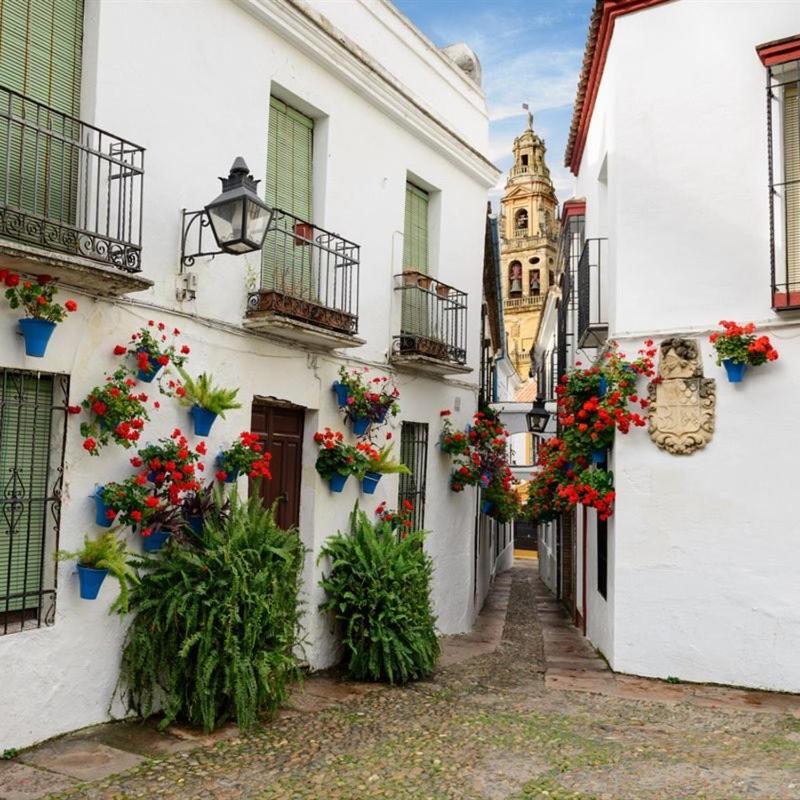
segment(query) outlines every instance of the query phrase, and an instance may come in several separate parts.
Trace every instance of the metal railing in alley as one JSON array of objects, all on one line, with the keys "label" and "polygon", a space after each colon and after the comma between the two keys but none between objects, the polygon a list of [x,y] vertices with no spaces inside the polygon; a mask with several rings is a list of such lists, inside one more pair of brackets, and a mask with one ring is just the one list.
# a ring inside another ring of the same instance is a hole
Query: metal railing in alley
[{"label": "metal railing in alley", "polygon": [[607,339],[608,331],[606,288],[606,262],[607,238],[591,238],[586,239],[577,266],[578,334],[578,343],[580,347],[601,347]]},{"label": "metal railing in alley", "polygon": [[248,316],[257,316],[265,312],[281,315],[316,326],[347,334],[357,334],[360,257],[360,246],[339,236],[280,209],[275,209],[273,219],[263,244],[260,288],[249,293],[247,305]]},{"label": "metal railing in alley", "polygon": [[397,355],[412,355],[425,356],[439,361],[462,365],[466,363],[467,312],[467,297],[466,293],[419,272],[407,271],[395,276],[397,290],[402,292],[401,329],[399,335],[394,337],[393,352]]},{"label": "metal railing in alley", "polygon": [[129,273],[141,271],[141,251],[143,168],[144,148],[0,85],[0,238],[93,260]]}]

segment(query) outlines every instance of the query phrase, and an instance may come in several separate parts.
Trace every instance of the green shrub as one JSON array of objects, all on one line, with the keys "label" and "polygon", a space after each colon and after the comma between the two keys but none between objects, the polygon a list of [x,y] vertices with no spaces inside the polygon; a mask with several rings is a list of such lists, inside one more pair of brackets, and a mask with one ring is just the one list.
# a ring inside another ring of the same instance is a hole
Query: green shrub
[{"label": "green shrub", "polygon": [[330,572],[319,582],[329,597],[320,609],[332,613],[341,625],[344,644],[349,654],[348,670],[356,679],[387,680],[391,683],[403,683],[431,675],[440,652],[430,598],[432,563],[423,548],[424,532],[413,532],[400,539],[387,522],[373,522],[356,506],[350,518],[350,535],[338,533],[327,541],[319,556],[330,558]]},{"label": "green shrub", "polygon": [[128,707],[145,718],[162,705],[165,714],[162,727],[179,718],[210,731],[232,717],[243,730],[251,726],[261,711],[273,712],[288,696],[287,684],[300,676],[294,652],[299,636],[298,590],[305,551],[295,530],[278,529],[272,511],[262,509],[258,496],[245,503],[233,494],[227,515],[209,514],[197,547],[181,547],[173,543],[160,558],[145,558],[141,563],[145,574],[131,596],[130,607],[135,616],[128,635],[122,659],[121,680],[127,691]]}]

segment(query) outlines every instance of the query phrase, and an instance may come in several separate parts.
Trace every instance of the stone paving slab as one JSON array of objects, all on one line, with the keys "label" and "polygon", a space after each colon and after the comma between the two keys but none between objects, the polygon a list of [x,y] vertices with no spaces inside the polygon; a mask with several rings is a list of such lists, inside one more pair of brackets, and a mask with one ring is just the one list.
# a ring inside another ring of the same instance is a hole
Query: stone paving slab
[{"label": "stone paving slab", "polygon": [[101,780],[111,775],[125,771],[139,765],[145,759],[141,755],[105,745],[91,739],[86,739],[82,738],[61,738],[33,750],[25,752],[18,758],[20,762],[29,766],[38,767],[83,781]]},{"label": "stone paving slab", "polygon": [[12,762],[0,762],[0,800],[35,800],[49,794],[65,791],[78,782],[66,776],[27,765],[18,761]]}]

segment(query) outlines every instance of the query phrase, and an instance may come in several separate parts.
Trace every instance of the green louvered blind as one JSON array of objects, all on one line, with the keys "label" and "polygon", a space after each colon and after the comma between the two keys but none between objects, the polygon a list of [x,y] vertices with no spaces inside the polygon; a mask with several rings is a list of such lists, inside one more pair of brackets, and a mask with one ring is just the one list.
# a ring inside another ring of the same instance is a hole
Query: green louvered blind
[{"label": "green louvered blind", "polygon": [[0,624],[4,613],[39,607],[43,570],[48,569],[52,554],[46,551],[49,484],[48,466],[51,447],[51,409],[53,405],[54,386],[52,377],[0,370]]},{"label": "green louvered blind", "polygon": [[786,219],[786,280],[789,285],[788,290],[796,293],[800,287],[800,110],[798,106],[798,90],[797,85],[786,86],[783,107],[784,155]]},{"label": "green louvered blind", "polygon": [[[312,222],[312,188],[313,120],[272,96],[270,100],[265,198],[268,205],[288,212],[308,222]],[[311,248],[296,244],[294,237],[272,231],[266,236],[262,257],[262,286],[308,297],[313,286]],[[287,221],[278,221],[281,226],[292,225]]]},{"label": "green louvered blind", "polygon": [[414,270],[424,273],[428,273],[428,213],[429,197],[428,193],[412,184],[406,183],[403,266],[405,270]]},{"label": "green louvered blind", "polygon": [[[70,116],[79,117],[83,26],[83,0],[0,0],[0,84]],[[4,119],[0,129],[0,152],[5,153],[10,136],[8,204],[30,212],[70,222],[74,215],[78,162],[78,151],[58,139],[35,135],[33,130],[15,124],[9,129]],[[75,124],[56,115],[42,114],[34,105],[14,100],[11,109],[14,115],[50,129],[70,140],[80,135]],[[3,93],[0,100],[4,112],[8,111],[9,96]],[[4,194],[0,202],[7,202]]]}]

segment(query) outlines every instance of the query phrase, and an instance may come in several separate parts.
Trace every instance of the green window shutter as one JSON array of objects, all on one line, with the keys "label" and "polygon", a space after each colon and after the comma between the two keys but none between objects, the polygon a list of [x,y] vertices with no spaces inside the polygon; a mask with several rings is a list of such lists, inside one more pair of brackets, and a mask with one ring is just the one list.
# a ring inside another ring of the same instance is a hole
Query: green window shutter
[{"label": "green window shutter", "polygon": [[[64,114],[77,117],[80,111],[80,93],[83,27],[83,0],[0,0],[0,84]],[[0,202],[28,212],[65,222],[74,221],[79,152],[68,144],[36,134],[30,129],[23,131],[19,125],[8,126],[4,119],[0,127],[0,152],[5,153],[10,138],[10,161],[8,195],[0,196]],[[9,110],[9,95],[0,94],[1,108],[73,140],[79,135],[78,125],[57,115],[37,114],[36,106],[14,99]]]},{"label": "green window shutter", "polygon": [[800,289],[800,112],[798,106],[798,89],[796,85],[789,85],[785,90],[783,108],[784,178],[786,185],[785,189],[786,253],[786,281],[789,285],[787,290],[794,293]]},{"label": "green window shutter", "polygon": [[[265,198],[268,205],[278,208],[308,222],[312,222],[312,192],[313,120],[272,96],[270,100]],[[282,233],[270,232],[266,237],[262,254],[262,288],[273,289],[313,300],[313,271],[310,247],[295,244],[294,237]],[[279,225],[290,225],[290,221],[280,221]]]},{"label": "green window shutter", "polygon": [[[48,500],[48,469],[51,445],[51,410],[54,394],[53,378],[46,376],[37,377],[0,370],[0,613],[39,607],[42,569],[46,559],[52,559],[52,553],[45,552]],[[8,502],[15,497],[19,502]]]},{"label": "green window shutter", "polygon": [[428,274],[428,213],[429,197],[428,193],[412,184],[406,183],[403,267],[407,270],[414,270]]}]

